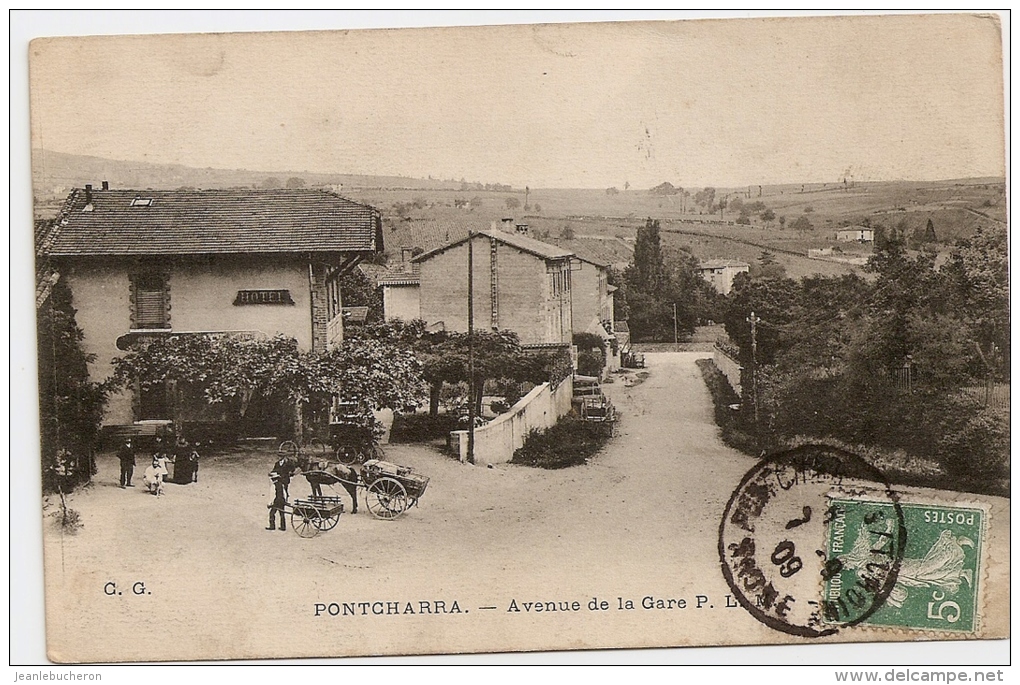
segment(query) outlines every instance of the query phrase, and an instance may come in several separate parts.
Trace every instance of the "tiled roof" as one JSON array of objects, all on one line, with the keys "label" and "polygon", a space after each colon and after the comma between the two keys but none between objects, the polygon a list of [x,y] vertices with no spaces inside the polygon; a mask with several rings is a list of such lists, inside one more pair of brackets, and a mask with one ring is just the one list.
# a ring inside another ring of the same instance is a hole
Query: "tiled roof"
[{"label": "tiled roof", "polygon": [[365,306],[352,306],[350,307],[342,307],[342,312],[344,323],[364,323],[367,318],[369,307]]},{"label": "tiled roof", "polygon": [[374,208],[320,190],[212,190],[190,191],[142,190],[92,190],[91,210],[87,207],[85,190],[75,189],[57,220],[57,229],[48,246],[48,253],[53,256],[97,255],[156,255],[379,251],[383,249],[378,213]]},{"label": "tiled roof", "polygon": [[378,286],[416,286],[420,285],[420,276],[417,274],[395,274],[384,277],[378,281]]},{"label": "tiled roof", "polygon": [[[565,259],[574,255],[572,251],[519,234],[506,232],[499,230],[485,230],[474,233],[478,236],[485,236],[532,254],[546,260],[554,260]],[[414,258],[414,262],[424,261],[435,255],[468,241],[464,238],[432,250]]]}]

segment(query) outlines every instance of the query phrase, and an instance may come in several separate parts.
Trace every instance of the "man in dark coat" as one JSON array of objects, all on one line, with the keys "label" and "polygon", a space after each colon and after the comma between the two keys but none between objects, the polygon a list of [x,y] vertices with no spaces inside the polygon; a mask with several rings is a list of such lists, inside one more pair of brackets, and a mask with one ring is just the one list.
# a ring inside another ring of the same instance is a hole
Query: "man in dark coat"
[{"label": "man in dark coat", "polygon": [[120,488],[134,487],[131,482],[135,463],[135,453],[131,439],[127,438],[120,447],[117,454],[120,464]]},{"label": "man in dark coat", "polygon": [[280,531],[286,531],[285,507],[288,500],[289,494],[288,490],[290,481],[296,469],[296,464],[286,457],[282,455],[274,465],[269,475],[274,486],[274,499],[268,506],[270,511],[269,516],[269,524],[265,530],[276,530],[275,520],[278,512],[280,523]]}]

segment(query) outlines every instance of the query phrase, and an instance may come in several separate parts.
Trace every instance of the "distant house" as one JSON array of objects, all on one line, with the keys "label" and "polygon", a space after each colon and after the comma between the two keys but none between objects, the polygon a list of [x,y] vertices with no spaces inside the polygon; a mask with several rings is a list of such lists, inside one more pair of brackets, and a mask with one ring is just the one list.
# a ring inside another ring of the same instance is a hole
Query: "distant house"
[{"label": "distant house", "polygon": [[721,259],[714,259],[701,263],[698,268],[703,278],[714,286],[717,291],[724,295],[729,294],[732,289],[733,281],[737,274],[749,272],[749,264],[740,261]]},{"label": "distant house", "polygon": [[[340,276],[383,248],[380,215],[375,208],[318,190],[217,190],[197,191],[109,190],[104,182],[102,190],[73,189],[45,238],[38,241],[47,269],[65,279],[72,292],[86,352],[95,355],[89,374],[98,381],[111,375],[112,359],[141,342],[162,336],[203,335],[290,336],[305,350],[320,350],[342,340],[344,319],[339,283]],[[110,399],[104,421],[108,426],[172,418],[168,388],[126,391]]]},{"label": "distant house", "polygon": [[[478,330],[507,330],[516,332],[524,345],[570,344],[573,332],[572,313],[572,252],[529,237],[523,224],[518,227],[511,220],[502,222],[513,230],[489,229],[418,255],[413,261],[419,272],[419,317],[432,326],[442,325],[447,331],[467,331],[468,273],[469,239],[473,253],[474,326]],[[394,286],[390,291],[393,296],[399,286]],[[405,303],[409,311],[414,305]]]},{"label": "distant house", "polygon": [[382,291],[384,317],[386,321],[397,320],[410,321],[421,318],[420,295],[420,276],[416,273],[395,273],[384,276],[379,282],[379,287]]},{"label": "distant house", "polygon": [[874,238],[874,232],[872,228],[861,226],[842,227],[836,231],[836,237],[839,242],[873,242]]}]

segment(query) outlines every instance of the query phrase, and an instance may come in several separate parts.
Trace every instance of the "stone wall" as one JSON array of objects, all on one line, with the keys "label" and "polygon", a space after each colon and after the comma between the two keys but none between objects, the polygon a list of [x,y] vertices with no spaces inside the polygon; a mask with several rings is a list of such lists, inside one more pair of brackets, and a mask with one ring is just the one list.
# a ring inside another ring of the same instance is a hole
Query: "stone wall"
[{"label": "stone wall", "polygon": [[[572,377],[568,376],[554,388],[548,383],[537,386],[508,411],[487,424],[475,429],[475,464],[496,464],[510,462],[515,450],[520,448],[529,432],[534,429],[543,430],[549,428],[570,411],[573,392]],[[468,461],[468,430],[451,432],[451,446],[459,454],[461,462]]]}]

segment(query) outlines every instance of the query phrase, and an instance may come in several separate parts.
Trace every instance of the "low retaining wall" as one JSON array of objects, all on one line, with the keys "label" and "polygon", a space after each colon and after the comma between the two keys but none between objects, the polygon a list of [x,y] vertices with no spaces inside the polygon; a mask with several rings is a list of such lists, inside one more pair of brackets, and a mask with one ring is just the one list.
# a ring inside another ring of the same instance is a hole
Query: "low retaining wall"
[{"label": "low retaining wall", "polygon": [[719,347],[715,347],[713,359],[715,364],[727,379],[729,383],[737,395],[742,397],[741,375],[742,367],[739,362],[728,355]]},{"label": "low retaining wall", "polygon": [[[487,424],[475,429],[475,464],[494,464],[510,462],[515,450],[520,448],[529,432],[534,429],[543,430],[555,424],[559,418],[570,411],[573,388],[572,377],[567,376],[555,389],[548,383],[537,386],[521,399],[508,411]],[[463,463],[468,459],[468,430],[458,430],[450,433],[450,444]]]}]

